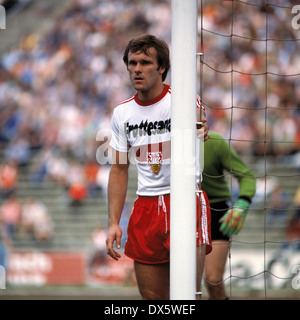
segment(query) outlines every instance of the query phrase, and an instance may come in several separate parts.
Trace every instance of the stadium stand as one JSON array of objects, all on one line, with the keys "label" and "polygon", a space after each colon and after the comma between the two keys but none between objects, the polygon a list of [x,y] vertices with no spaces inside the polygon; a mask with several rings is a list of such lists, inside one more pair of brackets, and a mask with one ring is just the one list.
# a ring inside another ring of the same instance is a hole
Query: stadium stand
[{"label": "stadium stand", "polygon": [[[45,203],[52,215],[55,227],[53,240],[45,250],[81,250],[86,248],[92,231],[98,223],[106,225],[107,212],[105,194],[101,192],[99,197],[89,197],[77,216],[71,213],[66,185],[49,179],[46,171],[36,184],[32,182],[33,166],[41,163],[41,175],[48,162],[40,163],[40,159],[51,159],[61,157],[68,165],[75,159],[83,164],[95,156],[99,145],[95,138],[100,128],[107,128],[110,112],[114,106],[132,93],[122,61],[123,48],[128,39],[143,32],[153,32],[170,42],[170,1],[135,1],[131,0],[97,1],[62,1],[48,1],[33,1],[14,13],[8,20],[7,32],[0,45],[1,60],[0,93],[0,129],[1,163],[8,157],[14,142],[25,139],[25,152],[27,143],[29,155],[25,163],[21,163],[17,193],[22,202],[29,196],[37,197]],[[296,178],[283,178],[299,176],[299,144],[279,154],[273,149],[268,160],[268,175],[278,177],[291,199],[299,185]],[[276,242],[284,239],[284,226],[278,226],[266,231],[264,227],[265,202],[261,193],[254,205],[256,209],[248,215],[244,228],[233,245],[238,246],[240,242],[250,243],[267,240]],[[209,89],[206,94],[211,129],[228,136],[230,119],[227,112],[220,108],[220,96],[228,97],[230,93],[225,79],[215,80],[210,70],[204,83]],[[264,166],[266,159],[255,143],[256,135],[261,129],[261,113],[246,114],[247,124],[240,121],[244,114],[241,110],[241,114],[234,124],[234,133],[245,127],[254,139],[249,148],[243,149],[239,143],[235,146],[259,177],[265,178]],[[299,106],[294,95],[290,101],[277,90],[281,85],[288,89],[290,81],[295,88],[300,83],[295,78],[287,80],[281,78],[272,82],[275,89],[269,100],[275,105],[282,101],[287,105],[287,115],[292,128],[299,128]],[[262,57],[261,48],[253,41],[251,49],[252,55],[242,55],[246,48],[241,44],[237,48],[235,62],[239,67],[246,61],[251,73],[259,63],[253,56]],[[207,7],[207,22],[217,21],[216,29],[224,27],[228,13],[224,7],[218,14],[215,2]],[[280,60],[288,56],[291,62],[297,61],[297,45],[290,43],[274,48],[274,56]],[[255,98],[246,89],[249,81],[245,76],[239,89],[246,94],[241,97],[244,105],[255,103],[259,109],[264,99],[259,93]],[[36,248],[36,244],[30,236],[18,233],[14,241],[14,247],[19,250]],[[128,203],[134,202],[136,187],[135,170],[133,166],[129,188]],[[209,39],[211,47],[224,50],[224,64],[228,63],[227,43]],[[276,18],[281,19],[279,8],[275,6],[270,30],[276,32]],[[259,12],[252,21],[245,20],[253,31],[259,18]],[[271,112],[270,128],[276,125],[276,112]],[[280,34],[290,34],[291,30],[283,30]],[[216,53],[211,59],[221,59]],[[218,96],[215,92],[223,92]]]}]

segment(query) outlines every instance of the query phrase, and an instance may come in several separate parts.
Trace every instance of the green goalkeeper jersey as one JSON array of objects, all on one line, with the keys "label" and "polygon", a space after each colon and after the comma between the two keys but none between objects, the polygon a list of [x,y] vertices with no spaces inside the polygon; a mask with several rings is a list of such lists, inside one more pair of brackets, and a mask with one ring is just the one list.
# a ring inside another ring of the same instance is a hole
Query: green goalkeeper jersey
[{"label": "green goalkeeper jersey", "polygon": [[200,188],[206,192],[210,203],[214,203],[218,202],[232,200],[232,195],[230,189],[230,173],[237,179],[239,187],[239,198],[249,199],[250,203],[256,192],[256,181],[254,173],[251,169],[249,169],[236,152],[221,135],[214,132],[210,132],[210,138],[204,144],[204,160],[203,179]]}]

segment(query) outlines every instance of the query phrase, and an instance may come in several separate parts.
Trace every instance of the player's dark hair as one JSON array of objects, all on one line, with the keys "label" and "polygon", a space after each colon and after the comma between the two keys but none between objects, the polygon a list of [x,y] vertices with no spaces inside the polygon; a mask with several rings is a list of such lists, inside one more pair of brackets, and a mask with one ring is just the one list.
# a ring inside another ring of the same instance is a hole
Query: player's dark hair
[{"label": "player's dark hair", "polygon": [[154,36],[149,34],[145,34],[130,40],[125,50],[123,58],[124,63],[128,68],[128,55],[130,51],[132,53],[141,52],[148,55],[148,50],[153,47],[157,50],[157,61],[160,68],[166,68],[162,76],[162,82],[166,79],[170,66],[169,48],[166,42]]}]

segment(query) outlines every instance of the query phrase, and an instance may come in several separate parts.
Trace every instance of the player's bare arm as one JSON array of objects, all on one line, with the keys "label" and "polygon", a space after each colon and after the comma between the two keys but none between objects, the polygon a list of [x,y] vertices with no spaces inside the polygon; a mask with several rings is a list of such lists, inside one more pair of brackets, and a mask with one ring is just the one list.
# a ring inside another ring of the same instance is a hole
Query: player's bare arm
[{"label": "player's bare arm", "polygon": [[[116,163],[112,165],[109,177],[108,188],[108,201],[109,223],[108,235],[107,237],[106,244],[107,254],[111,256],[113,259],[118,260],[121,256],[118,252],[114,250],[114,245],[115,243],[117,248],[121,248],[121,243],[122,231],[119,225],[120,220],[126,197],[128,180],[128,174],[129,162],[127,153],[121,153],[115,150],[115,155]],[[126,157],[125,163],[121,160]]]}]

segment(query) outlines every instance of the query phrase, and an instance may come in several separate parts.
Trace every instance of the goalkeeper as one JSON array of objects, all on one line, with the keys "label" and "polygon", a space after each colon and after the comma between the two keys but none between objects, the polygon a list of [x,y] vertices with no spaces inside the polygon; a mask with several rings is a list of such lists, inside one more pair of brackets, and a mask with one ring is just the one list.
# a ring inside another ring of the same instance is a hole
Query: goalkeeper
[{"label": "goalkeeper", "polygon": [[[236,235],[241,229],[247,214],[251,201],[255,194],[256,190],[256,179],[253,171],[248,168],[235,151],[222,136],[214,132],[210,132],[210,138],[204,144],[204,160],[203,179],[201,187],[206,193],[210,202],[211,212],[211,237],[213,249],[211,253],[206,256],[205,265],[206,288],[210,299],[215,300],[223,300],[228,299],[226,293],[223,281],[224,272],[229,249],[229,240],[232,235]],[[230,207],[229,202],[232,198],[226,172],[232,174],[237,180],[239,188],[238,200]]]}]

